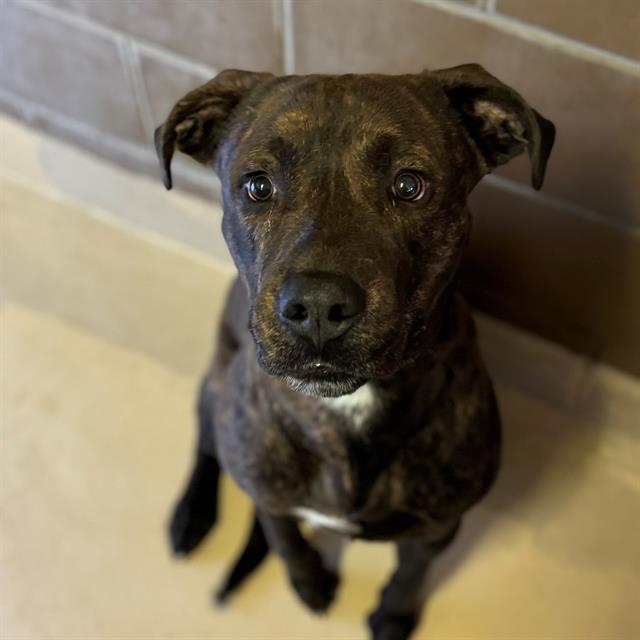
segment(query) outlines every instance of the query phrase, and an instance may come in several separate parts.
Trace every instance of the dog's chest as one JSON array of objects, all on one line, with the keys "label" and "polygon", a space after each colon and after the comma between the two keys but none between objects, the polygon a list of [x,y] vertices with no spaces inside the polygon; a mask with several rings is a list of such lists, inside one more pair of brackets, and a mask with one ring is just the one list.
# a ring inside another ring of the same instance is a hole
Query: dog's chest
[{"label": "dog's chest", "polygon": [[307,480],[307,490],[298,502],[289,509],[291,514],[312,525],[328,528],[343,534],[367,537],[379,530],[380,526],[386,527],[397,522],[404,528],[414,521],[397,521],[398,515],[406,511],[406,482],[393,455],[390,460],[375,451],[370,451],[366,463],[363,458],[367,454],[363,451],[347,458],[340,465],[319,463]]},{"label": "dog's chest", "polygon": [[379,391],[372,384],[366,384],[350,395],[320,400],[316,436],[317,450],[321,452],[307,479],[307,492],[301,501],[290,509],[291,513],[313,525],[325,527],[347,534],[357,535],[362,532],[362,525],[353,520],[355,514],[369,511],[373,507],[377,512],[384,503],[384,509],[394,509],[391,477],[385,463],[393,458],[389,450],[381,450],[369,440],[372,430],[385,427],[385,402]]},{"label": "dog's chest", "polygon": [[354,535],[361,533],[362,529],[361,524],[350,521],[348,518],[337,515],[333,515],[303,506],[300,506],[292,508],[290,514],[304,521],[313,527],[318,527],[327,528],[340,533]]},{"label": "dog's chest", "polygon": [[366,536],[371,526],[387,520],[406,510],[405,480],[398,454],[402,446],[383,435],[397,432],[396,419],[389,416],[389,399],[380,395],[375,387],[366,384],[352,395],[335,399],[318,400],[287,392],[262,395],[260,404],[234,401],[218,420],[218,444],[220,457],[226,469],[262,508],[278,513],[288,513],[306,521],[350,535]]}]

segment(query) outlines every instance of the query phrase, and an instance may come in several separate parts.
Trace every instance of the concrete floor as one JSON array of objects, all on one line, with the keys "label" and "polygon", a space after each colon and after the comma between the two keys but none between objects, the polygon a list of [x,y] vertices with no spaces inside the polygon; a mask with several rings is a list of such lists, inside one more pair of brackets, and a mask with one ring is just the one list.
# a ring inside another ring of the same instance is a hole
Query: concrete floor
[{"label": "concrete floor", "polygon": [[[180,194],[165,194],[160,186],[126,174],[4,120],[0,120],[3,151],[0,160],[2,305],[0,309],[2,446],[0,450],[0,637],[10,640],[200,639],[356,639],[366,637],[363,620],[393,563],[390,547],[356,542],[347,549],[343,564],[343,583],[335,606],[325,618],[309,615],[292,596],[278,562],[271,558],[233,602],[223,610],[212,607],[210,595],[246,532],[249,516],[247,499],[225,481],[221,519],[215,532],[191,559],[178,561],[169,556],[164,530],[169,508],[185,476],[194,436],[192,410],[198,375],[209,356],[214,321],[232,272],[216,227],[219,213]],[[484,503],[469,514],[460,537],[433,570],[429,607],[415,638],[435,640],[635,640],[640,632],[640,382],[487,318],[479,317],[482,345],[496,382],[505,425],[504,467],[496,486]]]}]

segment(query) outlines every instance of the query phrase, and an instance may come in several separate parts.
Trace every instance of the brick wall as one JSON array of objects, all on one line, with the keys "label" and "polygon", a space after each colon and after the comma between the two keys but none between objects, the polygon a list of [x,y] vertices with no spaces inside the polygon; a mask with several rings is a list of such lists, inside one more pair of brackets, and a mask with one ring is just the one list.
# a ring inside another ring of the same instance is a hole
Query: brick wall
[{"label": "brick wall", "polygon": [[[213,2],[202,0],[1,0],[0,45],[0,108],[136,170],[156,174],[156,163],[150,144],[152,131],[181,94],[227,66],[286,73],[368,71],[397,73],[477,61],[517,90],[558,127],[558,138],[542,193],[530,190],[525,159],[516,161],[485,180],[471,197],[476,219],[473,241],[462,278],[465,288],[477,307],[640,375],[640,36],[640,3],[636,0],[481,0],[477,2],[434,0],[273,0]],[[215,196],[215,184],[187,160],[180,165],[176,182],[184,187]]]}]

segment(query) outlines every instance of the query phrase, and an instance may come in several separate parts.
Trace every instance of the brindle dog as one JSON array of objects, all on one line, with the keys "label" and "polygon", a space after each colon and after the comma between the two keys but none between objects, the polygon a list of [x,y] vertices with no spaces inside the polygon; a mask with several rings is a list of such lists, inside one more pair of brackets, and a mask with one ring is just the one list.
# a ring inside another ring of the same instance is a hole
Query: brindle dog
[{"label": "brindle dog", "polygon": [[155,136],[166,188],[171,188],[170,162],[176,148],[215,170],[222,181],[224,213],[222,229],[240,276],[232,289],[221,326],[217,350],[202,385],[199,402],[199,441],[192,475],[169,526],[174,551],[185,554],[197,546],[215,522],[220,464],[255,502],[256,518],[248,543],[219,597],[226,597],[271,549],[283,559],[298,596],[314,611],[324,611],[332,602],[339,579],[298,528],[304,518],[356,538],[394,541],[399,563],[369,621],[375,640],[407,638],[419,620],[423,582],[430,562],[453,538],[464,513],[487,492],[497,472],[500,454],[500,421],[493,388],[478,351],[471,314],[455,287],[456,273],[470,234],[471,218],[465,201],[482,176],[525,150],[531,158],[533,187],[540,188],[554,138],[554,126],[529,106],[520,95],[475,64],[413,75],[275,76],[229,69],[179,100]]}]

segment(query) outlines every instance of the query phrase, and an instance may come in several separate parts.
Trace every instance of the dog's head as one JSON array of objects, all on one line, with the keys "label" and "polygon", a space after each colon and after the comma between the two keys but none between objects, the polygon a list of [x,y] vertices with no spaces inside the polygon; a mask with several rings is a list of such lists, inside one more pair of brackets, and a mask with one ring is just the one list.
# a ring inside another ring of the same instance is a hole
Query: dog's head
[{"label": "dog's head", "polygon": [[166,187],[171,188],[170,162],[176,148],[216,170],[223,184],[223,232],[252,304],[249,321],[261,366],[302,392],[329,397],[349,393],[369,379],[388,377],[421,352],[432,312],[454,276],[471,227],[466,198],[481,176],[526,150],[531,160],[533,186],[540,188],[554,137],[554,126],[534,111],[518,94],[475,64],[433,72],[399,76],[365,75],[275,77],[269,74],[227,70],[180,100],[154,136]]}]

